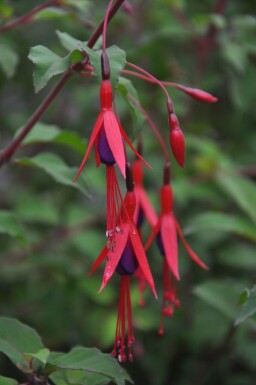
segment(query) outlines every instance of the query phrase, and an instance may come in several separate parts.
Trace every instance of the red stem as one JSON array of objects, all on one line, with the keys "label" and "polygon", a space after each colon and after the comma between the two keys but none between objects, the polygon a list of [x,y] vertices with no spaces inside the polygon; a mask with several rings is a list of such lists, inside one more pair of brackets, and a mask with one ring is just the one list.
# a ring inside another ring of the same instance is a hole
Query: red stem
[{"label": "red stem", "polygon": [[[0,153],[0,167],[10,159],[19,146],[22,141],[30,131],[43,114],[71,76],[74,70],[79,68],[80,63],[76,63],[72,68],[72,66],[64,73],[59,81],[44,100],[35,112],[27,122],[18,136],[14,138],[7,148]],[[87,46],[92,49],[99,37],[102,32],[103,26],[103,20],[88,41]],[[121,6],[124,0],[117,0],[109,13],[108,24]],[[85,62],[81,67],[81,71],[83,67],[84,69]]]},{"label": "red stem", "polygon": [[26,23],[30,21],[34,15],[47,8],[53,6],[61,6],[61,1],[59,0],[51,0],[46,3],[33,9],[27,13],[8,23],[1,28],[0,29],[0,34],[7,31],[12,29],[18,26]]},{"label": "red stem", "polygon": [[[102,33],[104,21],[104,18],[96,30],[88,41],[87,45],[89,48],[93,48],[93,47]],[[108,24],[112,19],[122,5],[125,0],[117,0],[116,2],[111,9],[109,13],[108,20]]]},{"label": "red stem", "polygon": [[103,24],[102,39],[103,37],[102,45],[102,49],[104,53],[106,50],[106,37],[107,25],[109,17],[109,15],[112,5],[114,1],[115,0],[110,0],[106,11],[104,20]]},{"label": "red stem", "polygon": [[170,100],[170,97],[166,89],[162,83],[161,81],[160,81],[152,75],[145,70],[138,66],[130,62],[126,62],[127,65],[146,75],[149,78],[153,80],[157,84],[161,87],[166,96],[167,100]]}]

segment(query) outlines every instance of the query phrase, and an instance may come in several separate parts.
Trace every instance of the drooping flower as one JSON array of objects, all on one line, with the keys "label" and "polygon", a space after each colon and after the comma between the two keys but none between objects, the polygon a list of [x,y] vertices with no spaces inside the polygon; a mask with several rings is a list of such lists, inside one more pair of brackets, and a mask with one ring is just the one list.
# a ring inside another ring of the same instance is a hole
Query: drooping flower
[{"label": "drooping flower", "polygon": [[131,183],[131,173],[129,169],[127,180],[127,190],[120,213],[119,227],[116,230],[114,247],[105,246],[93,266],[90,274],[94,273],[95,271],[103,261],[106,261],[102,283],[99,292],[103,290],[115,272],[121,275],[121,281],[115,342],[112,356],[118,356],[119,361],[124,362],[126,359],[125,347],[126,347],[125,337],[127,333],[128,358],[132,361],[133,357],[131,348],[134,341],[132,318],[132,313],[130,295],[130,276],[134,274],[139,266],[146,280],[156,298],[156,292],[154,282],[138,230],[133,219],[136,203],[136,198],[133,189],[133,183]]},{"label": "drooping flower", "polygon": [[[145,246],[145,250],[149,250],[148,249],[154,239],[157,238],[157,244],[160,251],[164,258],[163,285],[164,293],[163,301],[162,316],[171,316],[173,312],[173,306],[178,307],[179,305],[179,301],[177,295],[176,281],[180,280],[178,265],[178,247],[177,234],[178,234],[184,246],[192,260],[202,268],[207,270],[208,268],[201,260],[191,248],[187,242],[183,234],[178,222],[173,213],[173,194],[171,186],[169,183],[170,179],[170,165],[166,163],[164,175],[164,183],[161,189],[160,195],[161,197],[161,212],[157,222],[153,229]],[[163,334],[163,323],[161,320],[161,325],[159,330],[159,334]]]},{"label": "drooping flower", "polygon": [[96,163],[98,167],[102,163],[106,165],[114,165],[116,162],[121,172],[125,179],[125,171],[126,155],[123,140],[127,143],[132,150],[142,161],[146,163],[136,151],[121,125],[112,108],[113,96],[112,86],[110,80],[108,79],[102,81],[100,88],[100,98],[101,106],[99,115],[93,128],[92,132],[84,158],[74,179],[75,182],[83,170],[93,146],[95,146]]}]

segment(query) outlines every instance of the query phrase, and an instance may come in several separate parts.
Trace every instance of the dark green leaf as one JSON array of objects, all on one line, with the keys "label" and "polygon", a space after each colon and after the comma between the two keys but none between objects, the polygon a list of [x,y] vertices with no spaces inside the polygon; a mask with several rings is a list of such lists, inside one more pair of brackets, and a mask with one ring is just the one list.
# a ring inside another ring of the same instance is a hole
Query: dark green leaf
[{"label": "dark green leaf", "polygon": [[238,269],[239,270],[243,269],[244,270],[256,270],[255,245],[253,244],[248,244],[248,242],[244,242],[238,243],[237,241],[230,245],[230,244],[223,248],[218,254],[218,261],[222,264],[229,267]]},{"label": "dark green leaf", "polygon": [[186,229],[186,234],[190,233],[213,230],[217,231],[234,233],[245,237],[254,241],[256,241],[256,226],[245,219],[237,216],[216,212],[208,212],[197,216],[192,220],[190,225]]},{"label": "dark green leaf", "polygon": [[105,385],[109,384],[109,379],[104,376],[97,374],[91,373],[87,373],[83,371],[71,370],[61,370],[63,371],[56,372],[54,373],[50,376],[52,381],[57,385],[71,385],[69,384],[76,385]]},{"label": "dark green leaf", "polygon": [[25,231],[21,224],[16,217],[12,212],[0,210],[0,233],[7,234],[12,237],[15,238],[25,246],[27,243],[25,232]]},{"label": "dark green leaf", "polygon": [[105,354],[94,348],[90,349],[91,348],[76,347],[66,354],[59,355],[56,357],[50,357],[48,361],[50,364],[55,366],[56,368],[63,369],[81,370],[92,373],[99,374],[108,378],[118,385],[124,385],[126,379],[131,382],[130,378],[123,368],[119,365],[117,361],[110,356],[109,354]]},{"label": "dark green leaf", "polygon": [[41,339],[35,330],[24,324],[15,319],[4,317],[0,317],[0,351],[9,357],[12,362],[16,365],[18,364],[20,368],[24,367],[24,370],[29,369],[29,364],[26,358],[24,353],[37,353],[43,346]]},{"label": "dark green leaf", "polygon": [[61,18],[67,16],[67,11],[63,9],[55,7],[49,7],[41,11],[34,16],[34,20],[46,20],[50,19]]},{"label": "dark green leaf", "polygon": [[[41,142],[50,142],[56,139],[61,132],[61,130],[58,126],[54,125],[50,125],[40,122],[38,122],[24,139],[22,143],[24,145],[36,143]],[[16,136],[22,131],[23,127],[21,127],[17,132],[15,136]]]},{"label": "dark green leaf", "polygon": [[[247,298],[243,298],[243,303],[240,310],[239,314],[235,322],[236,325],[238,325],[241,323],[242,323],[252,316],[256,313],[256,288],[251,289],[248,294],[248,289],[246,289],[247,291],[246,296],[247,294]],[[240,296],[240,300],[241,302],[241,298]],[[242,294],[243,295],[244,291]]]},{"label": "dark green leaf", "polygon": [[4,43],[0,42],[0,53],[1,51],[0,60],[0,66],[7,77],[7,78],[11,78],[15,74],[16,70],[19,60],[18,56],[14,50],[8,45]]},{"label": "dark green leaf", "polygon": [[65,5],[74,7],[75,8],[79,11],[84,13],[87,12],[90,6],[90,4],[88,0],[62,0],[62,1]]},{"label": "dark green leaf", "polygon": [[231,280],[226,279],[224,280],[208,281],[199,285],[194,288],[193,293],[202,300],[210,306],[221,313],[224,316],[230,320],[234,319],[236,312],[235,306],[237,302],[237,298],[239,291],[239,284]]},{"label": "dark green leaf", "polygon": [[[50,125],[40,122],[33,127],[33,128],[25,138],[22,143],[24,145],[39,143],[46,143],[51,142],[65,145],[77,151],[78,153],[83,155],[85,151],[85,145],[83,140],[76,133],[69,131],[65,130],[61,130],[58,126],[54,125]],[[15,136],[17,136],[22,129],[21,127],[17,132]]]},{"label": "dark green leaf", "polygon": [[44,153],[36,156],[32,158],[23,158],[16,161],[16,163],[21,165],[39,168],[46,172],[49,175],[57,182],[64,185],[72,187],[77,189],[86,195],[88,195],[86,191],[86,183],[82,174],[77,182],[73,183],[73,180],[76,174],[77,170],[76,168],[71,168],[67,166],[61,158],[56,155],[49,153]]},{"label": "dark green leaf", "polygon": [[57,55],[46,47],[39,45],[38,46],[32,47],[28,56],[29,59],[34,63],[35,67],[33,74],[33,80],[35,91],[37,92],[44,88],[51,78],[56,75],[63,73],[69,68],[70,62],[70,57],[69,53],[66,57],[61,57]]},{"label": "dark green leaf", "polygon": [[0,375],[0,384],[3,385],[18,385],[18,382],[15,380],[10,378],[4,377]]},{"label": "dark green leaf", "polygon": [[69,51],[80,50],[80,51],[85,50],[87,49],[87,45],[86,42],[83,42],[75,38],[68,34],[68,33],[57,30],[56,33],[60,42],[63,47]]},{"label": "dark green leaf", "polygon": [[254,183],[247,179],[234,173],[228,173],[223,171],[219,173],[216,177],[217,182],[224,192],[229,195],[248,216],[256,223],[256,186]]}]

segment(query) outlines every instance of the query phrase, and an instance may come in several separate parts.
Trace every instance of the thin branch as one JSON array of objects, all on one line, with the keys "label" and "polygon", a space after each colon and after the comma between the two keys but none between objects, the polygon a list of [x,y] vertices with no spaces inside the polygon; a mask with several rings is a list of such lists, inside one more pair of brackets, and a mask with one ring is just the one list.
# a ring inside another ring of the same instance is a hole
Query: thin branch
[{"label": "thin branch", "polygon": [[22,130],[18,136],[16,136],[6,149],[0,154],[0,167],[11,158],[13,154],[17,149],[22,141],[28,134],[36,123],[40,118],[49,106],[53,100],[58,94],[72,74],[72,69],[69,69],[61,78],[57,84],[50,92],[27,122]]},{"label": "thin branch", "polygon": [[29,22],[36,14],[49,7],[54,6],[58,7],[61,6],[61,1],[59,0],[51,0],[46,3],[33,9],[27,13],[8,23],[1,28],[0,29],[0,34],[15,28],[18,27],[18,26]]},{"label": "thin branch", "polygon": [[[96,30],[88,41],[87,45],[88,45],[89,48],[92,48],[95,44],[102,33],[104,21],[104,18]],[[109,23],[117,12],[124,2],[126,0],[117,0],[115,4],[113,6],[109,14],[108,19],[108,23]]]}]

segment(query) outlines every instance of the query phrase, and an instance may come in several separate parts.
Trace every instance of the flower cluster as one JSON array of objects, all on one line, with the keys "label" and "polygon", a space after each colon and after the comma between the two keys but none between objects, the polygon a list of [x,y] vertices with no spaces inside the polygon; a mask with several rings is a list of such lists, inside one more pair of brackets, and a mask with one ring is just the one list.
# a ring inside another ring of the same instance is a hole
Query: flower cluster
[{"label": "flower cluster", "polygon": [[[105,35],[103,31],[103,47],[101,59],[102,81],[100,88],[100,111],[92,132],[85,155],[74,181],[79,177],[87,161],[91,151],[94,146],[97,166],[104,165],[106,169],[106,228],[107,242],[92,268],[90,274],[94,273],[103,262],[105,263],[102,283],[99,292],[103,290],[115,273],[121,277],[115,340],[112,355],[117,356],[120,362],[125,362],[127,358],[132,362],[133,358],[132,346],[135,340],[132,319],[132,308],[130,294],[130,277],[135,276],[139,281],[139,288],[141,295],[140,304],[144,305],[143,293],[147,284],[157,299],[154,281],[146,254],[155,237],[159,252],[163,258],[163,295],[159,335],[164,334],[164,318],[172,316],[174,309],[180,306],[177,290],[177,283],[180,279],[178,264],[178,235],[191,259],[202,268],[207,269],[205,265],[187,243],[173,211],[173,195],[170,183],[170,161],[169,152],[159,131],[144,109],[132,95],[126,95],[130,100],[144,115],[162,147],[164,158],[164,173],[163,184],[160,191],[160,198],[161,210],[158,217],[143,186],[143,164],[151,168],[142,157],[142,140],[140,136],[138,150],[136,150],[127,135],[120,122],[114,102],[112,85],[110,79],[110,66],[106,50]],[[134,64],[127,62],[127,66],[133,70],[122,70],[123,75],[132,75],[154,83],[161,87],[165,94],[170,132],[170,145],[174,157],[182,169],[185,165],[185,140],[170,97],[164,85],[170,85],[177,88],[198,100],[211,103],[217,101],[213,96],[203,91],[172,83],[165,83],[160,81],[143,69]],[[141,235],[145,218],[152,230],[145,245],[143,246]],[[126,182],[126,194],[123,198],[119,184],[119,179],[116,174],[115,165]],[[135,156],[135,160],[129,166],[126,150],[126,144],[130,147]],[[94,69],[90,64],[84,69],[88,72]],[[105,28],[107,15],[104,22]]]}]

